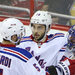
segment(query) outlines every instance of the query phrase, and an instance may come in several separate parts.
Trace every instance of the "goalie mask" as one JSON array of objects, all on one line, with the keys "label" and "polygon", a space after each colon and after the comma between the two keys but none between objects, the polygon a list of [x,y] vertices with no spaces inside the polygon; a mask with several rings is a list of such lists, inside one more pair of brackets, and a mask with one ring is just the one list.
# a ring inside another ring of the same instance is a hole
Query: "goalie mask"
[{"label": "goalie mask", "polygon": [[[25,31],[24,26],[22,23],[21,21],[20,23],[20,20],[13,18],[9,18],[5,19],[2,23],[1,32],[1,34],[3,38],[4,39],[16,44],[20,41],[21,37],[25,35]],[[15,41],[11,40],[11,38],[14,34],[15,35],[17,36],[17,40]]]},{"label": "goalie mask", "polygon": [[69,33],[68,38],[68,47],[70,51],[75,51],[75,25],[73,25],[68,32]]},{"label": "goalie mask", "polygon": [[[31,24],[29,25],[33,24],[37,24],[44,25],[46,26],[46,29],[44,37],[46,36],[49,25],[53,24],[52,23],[52,21],[50,13],[47,11],[39,11],[35,12],[36,13],[32,16],[31,20]],[[42,37],[42,39],[43,39],[43,38]]]}]

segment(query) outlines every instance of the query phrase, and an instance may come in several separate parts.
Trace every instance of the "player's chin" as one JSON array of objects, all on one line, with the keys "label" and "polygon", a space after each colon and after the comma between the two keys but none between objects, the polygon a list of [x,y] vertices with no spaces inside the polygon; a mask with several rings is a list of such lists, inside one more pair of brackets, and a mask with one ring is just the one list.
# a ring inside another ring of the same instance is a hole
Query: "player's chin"
[{"label": "player's chin", "polygon": [[36,36],[33,38],[38,39],[40,38],[40,36]]},{"label": "player's chin", "polygon": [[40,37],[35,37],[35,40],[39,41]]}]

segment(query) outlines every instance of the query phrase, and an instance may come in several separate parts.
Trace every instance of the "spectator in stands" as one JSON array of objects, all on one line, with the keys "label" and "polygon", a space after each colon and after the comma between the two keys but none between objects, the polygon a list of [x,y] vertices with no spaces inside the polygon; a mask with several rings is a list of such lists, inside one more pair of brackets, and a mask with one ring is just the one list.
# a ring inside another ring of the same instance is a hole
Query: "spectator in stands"
[{"label": "spectator in stands", "polygon": [[52,16],[52,24],[58,24],[59,18],[55,16]]},{"label": "spectator in stands", "polygon": [[12,5],[12,4],[11,0],[0,0],[0,4],[7,5]]},{"label": "spectator in stands", "polygon": [[[47,10],[51,12],[60,13],[60,14],[66,14],[66,15],[70,15],[69,9],[70,10],[70,8],[73,2],[73,0],[45,0],[43,7],[42,7],[42,10]],[[68,20],[66,19],[65,20],[62,18],[59,19],[59,23],[66,24]],[[62,20],[63,20],[63,21]],[[64,22],[63,22],[64,21]]]}]

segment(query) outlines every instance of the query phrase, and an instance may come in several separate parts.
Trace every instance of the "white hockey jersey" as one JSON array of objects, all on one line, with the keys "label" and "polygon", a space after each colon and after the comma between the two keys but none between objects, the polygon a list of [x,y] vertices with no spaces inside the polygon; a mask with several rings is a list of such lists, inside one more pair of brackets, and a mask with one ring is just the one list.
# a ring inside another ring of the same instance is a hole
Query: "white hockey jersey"
[{"label": "white hockey jersey", "polygon": [[67,39],[63,36],[65,35],[61,33],[56,33],[55,35],[51,34],[48,36],[47,37],[46,41],[43,43],[39,43],[39,44],[34,41],[33,42],[33,37],[31,36],[22,38],[22,40],[19,46],[18,47],[25,49],[30,52],[34,57],[35,55],[35,57],[40,65],[42,69],[43,67],[46,71],[47,69],[47,67],[51,65],[56,65],[57,63],[61,58],[64,54],[65,50],[63,49],[65,48],[61,49],[65,44]]},{"label": "white hockey jersey", "polygon": [[40,66],[34,57],[32,57],[32,56],[27,50],[23,49],[17,47],[17,48],[13,46],[15,45],[6,45],[0,44],[0,75],[50,75],[42,69],[41,68]]}]

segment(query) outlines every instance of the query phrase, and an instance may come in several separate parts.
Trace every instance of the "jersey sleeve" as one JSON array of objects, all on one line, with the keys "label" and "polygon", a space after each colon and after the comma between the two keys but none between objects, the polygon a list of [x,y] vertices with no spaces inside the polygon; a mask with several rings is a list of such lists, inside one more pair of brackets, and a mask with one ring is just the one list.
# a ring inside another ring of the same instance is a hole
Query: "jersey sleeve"
[{"label": "jersey sleeve", "polygon": [[60,61],[65,54],[66,50],[66,46],[64,45],[59,51],[57,57],[57,63],[60,62]]}]

